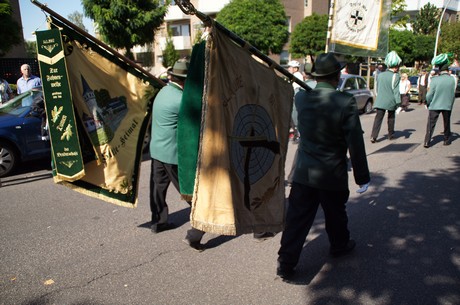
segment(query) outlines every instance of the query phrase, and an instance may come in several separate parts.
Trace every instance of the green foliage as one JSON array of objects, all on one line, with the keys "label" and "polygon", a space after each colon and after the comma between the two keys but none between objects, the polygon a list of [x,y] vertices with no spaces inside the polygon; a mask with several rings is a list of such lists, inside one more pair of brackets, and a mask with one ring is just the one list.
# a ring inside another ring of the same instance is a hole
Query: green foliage
[{"label": "green foliage", "polygon": [[36,41],[25,41],[24,44],[25,42],[26,53],[28,58],[36,58],[37,56],[37,45]]},{"label": "green foliage", "polygon": [[389,36],[389,49],[398,53],[402,60],[403,64],[408,65],[412,65],[415,59],[413,55],[413,50],[417,48],[415,44],[415,37],[414,33],[408,30],[401,31],[390,29]]},{"label": "green foliage", "polygon": [[419,61],[425,65],[429,64],[430,63],[433,56],[433,54],[435,43],[435,36],[431,35],[415,35],[415,44],[413,50],[412,50],[414,58]]},{"label": "green foliage", "polygon": [[72,22],[74,24],[79,27],[83,30],[87,32],[87,30],[85,26],[84,27],[83,18],[83,14],[78,12],[79,11],[74,11],[74,12],[68,15],[68,20]]},{"label": "green foliage", "polygon": [[285,12],[284,7],[279,0],[231,0],[217,15],[217,21],[265,54],[279,54],[283,51],[283,46],[287,43],[289,38],[288,27],[286,23],[287,18]]},{"label": "green foliage", "polygon": [[324,52],[325,48],[327,33],[328,15],[320,15],[313,13],[312,15],[305,18],[301,23],[297,24],[292,34],[290,46],[290,52],[294,58],[302,58],[308,55],[316,55]]},{"label": "green foliage", "polygon": [[439,22],[440,13],[436,7],[436,6],[430,3],[428,3],[422,7],[416,17],[412,25],[413,29],[416,34],[431,35],[436,33]]},{"label": "green foliage", "polygon": [[460,53],[460,41],[459,37],[460,29],[460,22],[453,22],[451,23],[446,23],[442,25],[441,30],[441,34],[439,38],[438,53],[453,53],[458,60]]},{"label": "green foliage", "polygon": [[168,0],[164,5],[160,5],[159,0],[132,0],[128,1],[122,0],[82,0],[82,4],[86,15],[95,21],[98,25],[99,32],[105,41],[115,48],[124,48],[127,56],[132,59],[131,48],[136,45],[141,45],[152,42],[154,37],[154,32],[162,25],[169,2]]},{"label": "green foliage", "polygon": [[410,18],[409,15],[405,14],[404,13],[406,9],[407,5],[405,0],[393,0],[391,4],[391,17],[390,15],[391,20],[394,20],[391,25],[392,28],[395,27],[405,28],[407,23],[408,23]]},{"label": "green foliage", "polygon": [[162,63],[165,68],[172,67],[174,64],[179,58],[179,54],[177,50],[176,51],[172,38],[170,30],[166,39],[166,43],[165,48],[163,51],[163,61]]},{"label": "green foliage", "polygon": [[0,52],[0,56],[5,55],[13,46],[21,43],[23,39],[22,34],[22,29],[20,25],[13,19],[12,10],[9,0],[0,0]]}]

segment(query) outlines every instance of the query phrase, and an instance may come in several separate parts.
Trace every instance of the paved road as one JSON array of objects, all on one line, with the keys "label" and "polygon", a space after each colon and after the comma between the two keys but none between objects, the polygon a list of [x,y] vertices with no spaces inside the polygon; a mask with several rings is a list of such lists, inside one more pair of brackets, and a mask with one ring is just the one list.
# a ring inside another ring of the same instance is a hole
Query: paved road
[{"label": "paved road", "polygon": [[[358,244],[354,255],[338,259],[328,257],[328,244],[322,215],[318,216],[304,249],[296,283],[286,283],[275,277],[276,260],[280,236],[258,244],[250,235],[234,237],[205,235],[206,251],[198,253],[181,242],[189,226],[187,222],[190,210],[172,190],[169,195],[173,221],[182,225],[177,229],[154,235],[149,231],[148,182],[150,161],[143,161],[139,205],[136,209],[124,208],[86,197],[54,183],[46,167],[4,178],[0,198],[0,304],[292,304],[358,304],[407,305],[418,304],[437,305],[460,304],[460,100],[457,100],[452,117],[454,140],[451,146],[443,146],[440,133],[442,122],[438,122],[434,145],[426,150],[422,144],[425,130],[427,113],[424,107],[413,104],[413,110],[397,115],[395,141],[383,140],[373,145],[368,141],[374,115],[361,115],[369,162],[372,172],[372,186],[364,195],[358,195],[352,180],[349,207],[350,229]],[[295,146],[290,145],[286,169],[290,167]],[[385,135],[386,125],[384,121],[381,137]]]}]

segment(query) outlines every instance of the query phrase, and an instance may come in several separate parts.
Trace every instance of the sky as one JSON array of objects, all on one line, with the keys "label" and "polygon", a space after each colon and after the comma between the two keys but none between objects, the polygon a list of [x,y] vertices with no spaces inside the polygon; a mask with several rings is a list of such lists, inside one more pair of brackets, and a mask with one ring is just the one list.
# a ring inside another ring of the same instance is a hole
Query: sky
[{"label": "sky", "polygon": [[[47,28],[46,16],[39,7],[34,4],[29,0],[19,0],[20,9],[23,28],[24,39],[28,41],[35,41],[36,39],[32,33],[38,30],[46,30]],[[68,15],[76,11],[83,14],[83,9],[80,0],[37,0],[42,4],[47,4],[47,7],[68,20]],[[84,17],[84,24],[86,28],[91,35],[94,35],[94,29],[91,19]]]}]

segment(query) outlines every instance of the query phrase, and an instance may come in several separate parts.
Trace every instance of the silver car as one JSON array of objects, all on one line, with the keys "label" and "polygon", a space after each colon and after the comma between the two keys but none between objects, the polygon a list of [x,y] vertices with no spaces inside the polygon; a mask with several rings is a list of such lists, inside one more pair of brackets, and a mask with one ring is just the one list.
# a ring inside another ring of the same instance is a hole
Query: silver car
[{"label": "silver car", "polygon": [[360,111],[367,114],[372,112],[373,108],[374,98],[373,92],[369,89],[366,82],[362,76],[351,74],[341,74],[339,83],[337,89],[338,90],[352,94],[355,98],[357,102],[357,106]]}]

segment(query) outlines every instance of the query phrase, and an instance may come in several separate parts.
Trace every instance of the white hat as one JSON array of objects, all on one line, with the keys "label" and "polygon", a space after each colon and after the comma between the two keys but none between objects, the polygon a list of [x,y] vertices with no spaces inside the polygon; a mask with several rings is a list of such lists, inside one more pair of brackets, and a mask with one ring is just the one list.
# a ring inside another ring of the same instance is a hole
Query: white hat
[{"label": "white hat", "polygon": [[289,62],[288,61],[288,66],[291,67],[298,67],[296,68],[300,67],[300,63],[298,61],[294,60],[293,60]]}]

